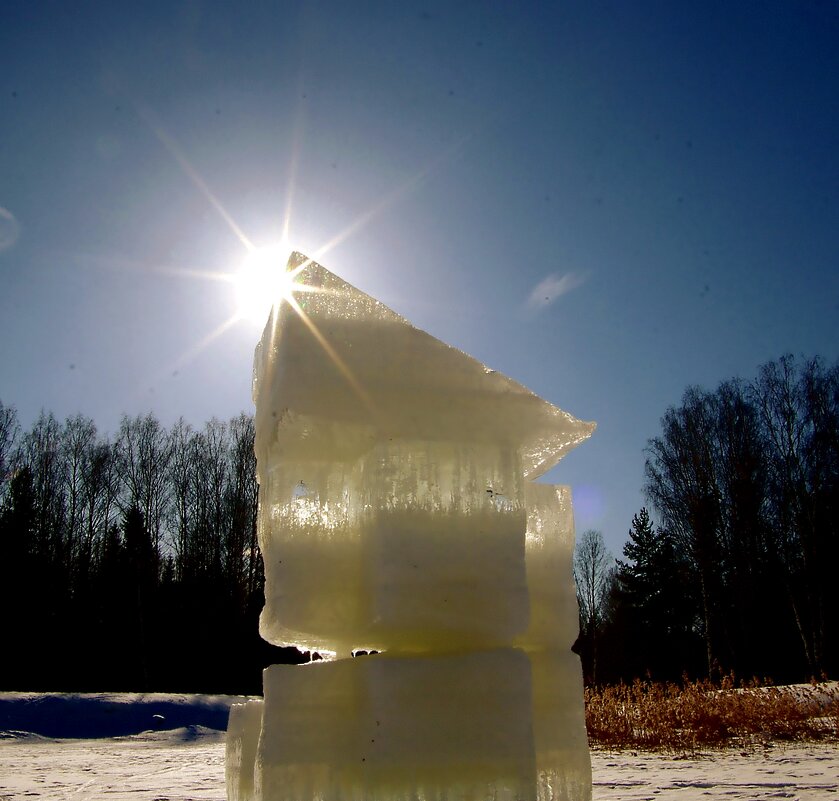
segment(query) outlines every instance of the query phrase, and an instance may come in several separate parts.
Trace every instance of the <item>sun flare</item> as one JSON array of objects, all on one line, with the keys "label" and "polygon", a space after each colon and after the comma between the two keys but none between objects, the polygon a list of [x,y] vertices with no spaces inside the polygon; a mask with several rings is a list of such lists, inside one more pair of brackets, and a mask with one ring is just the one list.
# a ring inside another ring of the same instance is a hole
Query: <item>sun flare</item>
[{"label": "sun flare", "polygon": [[288,246],[282,245],[268,247],[255,249],[249,252],[236,272],[234,281],[237,299],[237,310],[239,318],[249,320],[261,325],[265,322],[273,304],[283,298],[289,299],[294,277],[285,270],[289,252]]}]

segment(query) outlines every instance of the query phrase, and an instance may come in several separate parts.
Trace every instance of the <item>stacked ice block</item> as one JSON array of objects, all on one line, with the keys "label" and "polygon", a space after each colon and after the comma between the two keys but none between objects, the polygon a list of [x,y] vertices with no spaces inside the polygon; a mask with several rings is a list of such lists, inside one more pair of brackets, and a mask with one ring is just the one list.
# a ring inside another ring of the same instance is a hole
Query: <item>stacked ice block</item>
[{"label": "stacked ice block", "polygon": [[[594,430],[507,378],[414,327],[387,307],[295,252],[286,267],[295,279],[293,296],[275,304],[255,356],[256,449],[260,488],[259,539],[265,563],[267,601],[260,620],[261,634],[272,643],[319,651],[328,660],[301,666],[275,666],[264,671],[264,705],[233,708],[228,739],[228,797],[239,801],[484,798],[584,801],[590,797],[590,768],[583,716],[581,666],[569,649],[577,634],[577,612],[571,565],[574,540],[570,490],[532,482]],[[352,651],[364,649],[382,653],[353,659]]]}]

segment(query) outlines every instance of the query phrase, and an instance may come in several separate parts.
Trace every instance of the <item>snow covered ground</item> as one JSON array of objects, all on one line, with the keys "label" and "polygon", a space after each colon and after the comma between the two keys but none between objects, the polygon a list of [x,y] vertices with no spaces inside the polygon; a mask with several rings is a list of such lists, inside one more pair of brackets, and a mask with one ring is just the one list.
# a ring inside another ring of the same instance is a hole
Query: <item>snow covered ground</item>
[{"label": "snow covered ground", "polygon": [[[62,801],[188,801],[224,801],[224,732],[219,730],[232,697],[219,696],[131,695],[41,695],[22,693],[0,693],[0,801],[43,799]],[[837,801],[839,797],[839,746],[832,744],[779,745],[749,754],[731,750],[710,753],[695,759],[680,759],[649,753],[593,751],[594,801],[638,801],[658,798],[667,801],[756,801],[784,799],[807,801]],[[50,727],[73,739],[58,738],[31,732],[50,731]]]},{"label": "snow covered ground", "polygon": [[808,801],[839,801],[839,746],[819,743],[778,746],[751,754],[730,750],[712,752],[695,759],[678,759],[654,753],[619,752],[615,753],[593,751],[592,756],[594,801],[649,801],[654,798],[669,801],[723,801],[758,801],[784,799]]}]

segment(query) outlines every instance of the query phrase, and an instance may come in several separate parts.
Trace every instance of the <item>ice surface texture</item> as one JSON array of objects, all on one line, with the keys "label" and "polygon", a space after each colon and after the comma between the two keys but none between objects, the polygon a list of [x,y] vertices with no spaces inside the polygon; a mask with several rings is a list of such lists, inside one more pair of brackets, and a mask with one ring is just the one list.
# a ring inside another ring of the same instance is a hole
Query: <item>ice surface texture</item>
[{"label": "ice surface texture", "polygon": [[409,797],[422,801],[436,799],[580,799],[592,783],[581,707],[582,685],[579,662],[572,654],[528,654],[518,649],[508,648],[443,655],[393,656],[388,654],[298,666],[274,666],[265,671],[265,718],[258,750],[255,784],[257,798],[285,801],[313,798],[386,800]]},{"label": "ice surface texture", "polygon": [[[584,721],[580,662],[569,650],[577,635],[578,615],[571,565],[575,539],[570,489],[532,483],[594,429],[463,353],[418,330],[388,308],[296,253],[287,266],[296,281],[294,295],[275,305],[256,352],[254,370],[260,543],[266,571],[266,604],[260,620],[260,633],[273,643],[326,652],[332,660],[303,666],[274,666],[264,671],[264,705],[252,702],[232,709],[227,745],[228,801],[589,801],[591,776]],[[386,652],[353,659],[354,648]]]},{"label": "ice surface texture", "polygon": [[528,482],[525,487],[527,522],[525,538],[525,558],[530,612],[528,629],[516,639],[516,644],[529,650],[558,649],[570,649],[578,635],[579,617],[572,563],[575,541],[571,488],[567,486],[542,484]]},{"label": "ice surface texture", "polygon": [[529,604],[525,563],[526,484],[592,433],[593,427],[547,403],[517,383],[411,325],[390,309],[298,254],[292,254],[288,269],[297,271],[294,301],[275,304],[255,356],[256,447],[260,495],[259,536],[266,569],[266,605],[260,622],[263,637],[276,644],[348,654],[352,648],[429,651],[509,645],[528,628]]},{"label": "ice surface texture", "polygon": [[296,271],[294,305],[284,302],[275,304],[256,352],[254,371],[254,399],[257,408],[258,456],[264,456],[277,443],[281,453],[313,459],[353,461],[376,441],[398,440],[488,444],[501,453],[505,449],[517,453],[524,478],[532,479],[549,469],[566,453],[589,436],[594,428],[539,398],[523,386],[417,328],[383,304],[340,279],[321,266],[296,253],[289,260],[288,271]]},{"label": "ice surface texture", "polygon": [[231,705],[230,709],[226,741],[225,762],[225,776],[228,801],[254,801],[254,773],[258,743],[262,727],[263,715],[263,700],[252,699],[245,702]]}]

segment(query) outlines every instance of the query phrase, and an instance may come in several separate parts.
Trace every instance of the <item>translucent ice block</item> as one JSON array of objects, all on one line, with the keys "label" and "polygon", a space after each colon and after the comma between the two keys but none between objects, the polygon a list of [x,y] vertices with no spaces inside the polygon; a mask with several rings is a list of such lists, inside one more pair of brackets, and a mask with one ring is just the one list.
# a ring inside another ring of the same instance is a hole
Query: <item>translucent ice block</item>
[{"label": "translucent ice block", "polygon": [[266,606],[260,621],[261,634],[272,643],[347,653],[352,648],[435,650],[508,645],[528,627],[528,605],[524,557],[525,478],[540,474],[591,433],[594,424],[583,423],[542,400],[517,383],[421,331],[383,305],[295,253],[289,268],[301,267],[295,301],[276,304],[255,355],[256,446],[260,487],[259,535],[266,568]]},{"label": "translucent ice block", "polygon": [[395,799],[487,798],[544,801],[591,801],[591,769],[585,728],[580,660],[569,652],[546,651],[531,654],[509,649],[451,655],[414,657],[382,655],[297,666],[275,666],[265,670],[265,723],[256,761],[254,801],[296,801],[319,798],[388,801]]},{"label": "translucent ice block", "polygon": [[227,794],[227,801],[255,801],[254,790],[254,769],[258,742],[262,725],[263,700],[253,699],[243,703],[231,705],[226,738],[225,771]]},{"label": "translucent ice block", "polygon": [[524,565],[524,511],[501,511],[487,504],[487,508],[467,515],[405,508],[371,512],[341,536],[332,537],[310,530],[297,536],[288,536],[294,529],[288,521],[277,537],[265,537],[264,562],[273,579],[266,584],[266,605],[261,618],[261,634],[271,642],[294,644],[307,649],[336,651],[347,655],[353,649],[448,650],[454,647],[487,647],[507,644],[528,625],[528,597]]},{"label": "translucent ice block", "polygon": [[[520,384],[411,325],[407,320],[297,252],[293,254],[286,269],[295,276],[293,302],[276,302],[256,352],[254,368],[254,399],[256,404],[257,454],[261,459],[278,439],[291,451],[311,458],[332,461],[342,452],[360,452],[375,439],[406,438],[419,441],[468,442],[512,448],[520,455],[522,474],[532,479],[553,466],[565,453],[590,436],[595,424],[583,422],[534,395]],[[297,414],[319,424],[309,435],[297,427]],[[296,444],[288,441],[293,428],[297,431]]]},{"label": "translucent ice block", "polygon": [[303,799],[365,799],[369,801],[459,799],[536,799],[537,780],[531,709],[532,692],[528,655],[511,648],[451,655],[429,656],[378,655],[300,666],[273,666],[264,672],[265,710],[263,735],[259,745],[255,782],[259,801],[299,801]]},{"label": "translucent ice block", "polygon": [[527,631],[516,639],[516,644],[528,650],[555,649],[570,649],[579,634],[579,615],[573,571],[573,558],[575,539],[571,488],[567,486],[543,484],[528,482],[525,488],[525,501],[527,512],[525,559],[530,602],[530,622]]},{"label": "translucent ice block", "polygon": [[591,767],[585,722],[582,669],[579,657],[568,650],[533,652],[529,654],[533,692],[532,715],[537,778],[537,801],[590,801],[592,789]]}]

